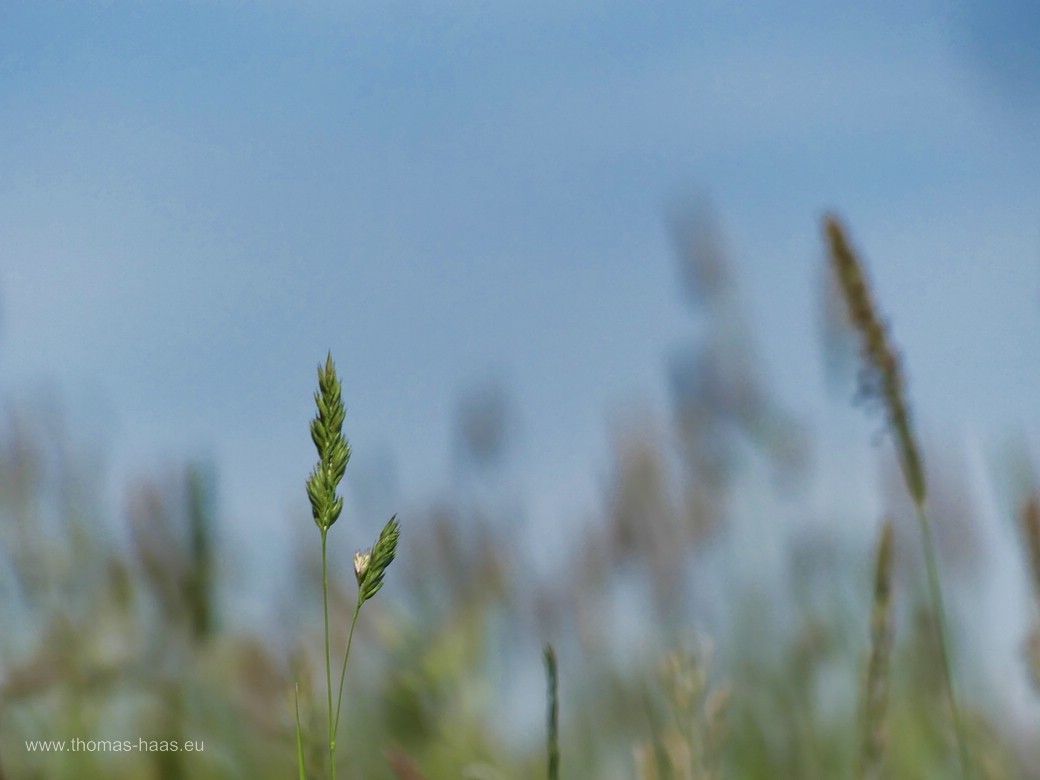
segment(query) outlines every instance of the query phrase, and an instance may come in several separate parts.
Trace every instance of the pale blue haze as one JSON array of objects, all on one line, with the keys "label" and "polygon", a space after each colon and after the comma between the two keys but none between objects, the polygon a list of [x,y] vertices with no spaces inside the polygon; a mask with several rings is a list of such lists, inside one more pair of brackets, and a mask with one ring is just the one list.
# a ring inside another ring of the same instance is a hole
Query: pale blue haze
[{"label": "pale blue haze", "polygon": [[458,391],[490,371],[510,383],[520,424],[511,470],[534,515],[591,508],[609,465],[609,424],[637,404],[666,408],[666,357],[697,328],[682,306],[664,217],[669,206],[693,193],[709,195],[728,232],[771,381],[810,423],[825,408],[816,321],[820,213],[833,206],[848,217],[908,356],[922,427],[932,435],[1039,433],[1040,173],[1040,15],[1026,3],[564,3],[2,3],[0,9],[0,376],[7,393],[23,398],[50,387],[86,439],[112,455],[114,501],[130,477],[194,456],[212,457],[222,478],[222,506],[235,525],[277,529],[307,508],[301,484],[313,457],[306,431],[315,364],[330,347],[341,365],[359,474],[394,463],[393,487],[367,503],[378,515],[443,493],[452,477],[450,423]]}]

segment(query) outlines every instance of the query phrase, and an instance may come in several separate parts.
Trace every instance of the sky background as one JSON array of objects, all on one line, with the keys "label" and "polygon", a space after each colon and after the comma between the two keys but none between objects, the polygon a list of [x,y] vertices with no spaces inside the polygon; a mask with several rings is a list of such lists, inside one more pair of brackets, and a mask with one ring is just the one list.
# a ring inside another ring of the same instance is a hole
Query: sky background
[{"label": "sky background", "polygon": [[10,399],[52,398],[85,448],[106,455],[117,501],[130,479],[197,456],[212,460],[220,477],[221,506],[233,527],[264,529],[278,538],[289,514],[307,514],[302,484],[314,457],[307,432],[315,365],[331,348],[343,373],[356,480],[384,485],[353,505],[372,530],[392,511],[438,496],[452,480],[452,424],[459,394],[491,375],[510,388],[518,434],[509,469],[533,516],[587,510],[609,465],[611,421],[636,408],[666,409],[668,358],[698,327],[683,305],[667,223],[670,208],[707,197],[726,232],[768,377],[791,409],[818,423],[825,395],[818,329],[821,213],[833,207],[847,218],[906,354],[921,427],[943,438],[1040,432],[1040,320],[1040,53],[1040,13],[1032,3],[584,3],[556,2],[0,3],[0,384]]}]

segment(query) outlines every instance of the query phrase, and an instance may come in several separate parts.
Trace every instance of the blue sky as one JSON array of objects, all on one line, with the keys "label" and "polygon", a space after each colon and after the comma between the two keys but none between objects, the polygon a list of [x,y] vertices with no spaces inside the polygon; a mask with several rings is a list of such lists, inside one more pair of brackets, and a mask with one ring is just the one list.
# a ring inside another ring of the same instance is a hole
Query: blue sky
[{"label": "blue sky", "polygon": [[635,405],[665,406],[667,357],[697,329],[682,307],[665,219],[668,206],[692,192],[709,196],[727,231],[770,378],[791,406],[812,419],[824,398],[815,307],[820,263],[818,216],[832,206],[848,218],[908,357],[921,425],[936,433],[1038,431],[1038,370],[1040,105],[1039,14],[1024,3],[737,4],[688,2],[584,4],[554,3],[4,3],[0,14],[0,383],[16,397],[52,387],[85,437],[110,454],[115,481],[192,456],[210,457],[221,472],[223,506],[234,523],[279,528],[289,511],[306,513],[302,482],[313,457],[306,431],[315,364],[331,348],[343,372],[358,473],[393,462],[397,488],[367,505],[376,516],[437,493],[450,477],[451,418],[458,392],[489,372],[510,384],[521,425],[512,466],[531,503],[562,512],[587,506],[608,462],[609,421]]}]

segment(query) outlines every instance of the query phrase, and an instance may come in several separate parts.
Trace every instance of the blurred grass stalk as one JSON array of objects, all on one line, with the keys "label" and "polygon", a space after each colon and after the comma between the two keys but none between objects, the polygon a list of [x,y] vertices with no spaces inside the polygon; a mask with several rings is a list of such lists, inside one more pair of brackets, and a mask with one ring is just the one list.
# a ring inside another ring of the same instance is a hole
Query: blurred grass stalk
[{"label": "blurred grass stalk", "polygon": [[887,744],[886,712],[888,700],[892,638],[892,577],[894,550],[894,534],[892,521],[888,519],[883,524],[877,547],[874,577],[874,587],[871,620],[871,649],[863,695],[863,738],[860,775],[863,779],[883,777],[884,752]]},{"label": "blurred grass stalk", "polygon": [[547,684],[547,773],[549,780],[558,780],[559,774],[560,755],[558,733],[558,676],[556,655],[552,645],[546,644],[544,651],[544,659],[546,671]]},{"label": "blurred grass stalk", "polygon": [[[1033,494],[1025,503],[1020,513],[1021,531],[1027,555],[1028,568],[1031,575],[1033,591],[1038,605],[1040,605],[1040,498]],[[1040,622],[1035,615],[1038,610],[1034,609],[1032,625],[1027,637],[1025,650],[1030,673],[1034,686],[1040,691]]]},{"label": "blurred grass stalk", "polygon": [[970,760],[962,719],[955,692],[949,646],[949,636],[932,526],[927,511],[927,494],[925,476],[906,401],[905,382],[899,355],[890,344],[886,324],[879,316],[862,265],[847,239],[846,230],[835,215],[825,217],[825,230],[831,262],[845,299],[852,324],[861,335],[863,364],[861,392],[867,399],[879,397],[885,407],[889,426],[895,437],[904,480],[913,502],[921,536],[943,676],[963,773],[968,777],[972,776]]}]

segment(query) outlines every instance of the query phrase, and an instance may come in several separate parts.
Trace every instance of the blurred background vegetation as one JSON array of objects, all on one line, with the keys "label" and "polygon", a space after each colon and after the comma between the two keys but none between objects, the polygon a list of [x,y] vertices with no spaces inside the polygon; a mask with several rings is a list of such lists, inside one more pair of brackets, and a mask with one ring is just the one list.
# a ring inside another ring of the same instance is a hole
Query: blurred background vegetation
[{"label": "blurred background vegetation", "polygon": [[[487,381],[462,394],[456,407],[453,479],[439,502],[402,512],[403,549],[376,608],[364,614],[346,694],[341,750],[343,777],[522,778],[543,776],[545,759],[541,646],[551,641],[559,654],[562,776],[591,778],[844,777],[859,772],[864,741],[863,692],[869,650],[874,544],[882,519],[864,533],[849,532],[862,512],[848,496],[830,495],[828,517],[796,521],[818,513],[811,495],[828,489],[812,467],[814,444],[795,410],[776,399],[756,357],[756,338],[740,305],[739,275],[711,212],[701,208],[671,220],[682,294],[698,328],[667,364],[672,403],[666,417],[633,406],[615,426],[598,512],[559,520],[575,527],[565,548],[525,544],[515,499],[495,476],[512,454],[518,412],[505,382]],[[299,680],[309,766],[319,773],[324,762],[319,565],[311,523],[302,510],[285,519],[298,546],[291,571],[241,570],[221,512],[219,475],[204,463],[188,463],[138,478],[115,513],[106,510],[95,454],[77,447],[55,404],[7,402],[0,449],[3,631],[0,635],[0,773],[4,777],[287,777],[294,768],[293,684]],[[977,621],[966,593],[1010,564],[987,555],[985,529],[948,453],[927,451],[945,579],[954,597],[954,654],[976,767],[983,777],[1038,777],[1037,722],[1028,716],[1040,640],[1025,631],[1008,639],[1017,650],[996,683],[983,662],[988,645],[971,640]],[[894,648],[888,711],[881,736],[887,777],[940,777],[957,772],[911,515],[887,444],[873,449],[888,492],[879,503],[895,521]],[[995,529],[1017,552],[1018,589],[1030,588],[1028,523],[1034,475],[1023,444],[998,458],[1004,516]],[[855,345],[832,283],[819,289],[820,341],[840,406],[847,406],[855,385]],[[128,737],[204,740],[203,754],[28,753],[24,739]],[[345,627],[354,601],[349,539],[361,539],[348,512],[332,535],[334,626]],[[237,591],[270,588],[269,622],[245,630],[229,619]],[[1028,626],[1037,610],[1034,600],[1019,623]]]},{"label": "blurred background vegetation", "polygon": [[[978,777],[1040,777],[1040,589],[1038,247],[1040,144],[1040,3],[1016,0],[759,3],[502,1],[93,3],[0,0],[0,778],[286,778],[295,768],[293,691],[298,682],[311,776],[325,776],[320,553],[305,494],[314,367],[330,349],[342,373],[351,445],[343,515],[329,536],[337,646],[343,642],[355,592],[350,558],[397,512],[403,545],[374,606],[361,616],[344,697],[340,778],[539,778],[547,774],[545,644],[558,656],[562,778],[956,778],[957,765],[914,517],[876,398],[862,397],[857,342],[825,262],[819,210],[839,208],[866,260],[905,363],[949,606],[954,672]],[[28,753],[26,739],[199,739],[203,753]],[[864,694],[879,626],[878,592],[891,597],[891,669],[886,690]],[[892,521],[891,590],[877,587],[875,561],[884,521]]]}]

